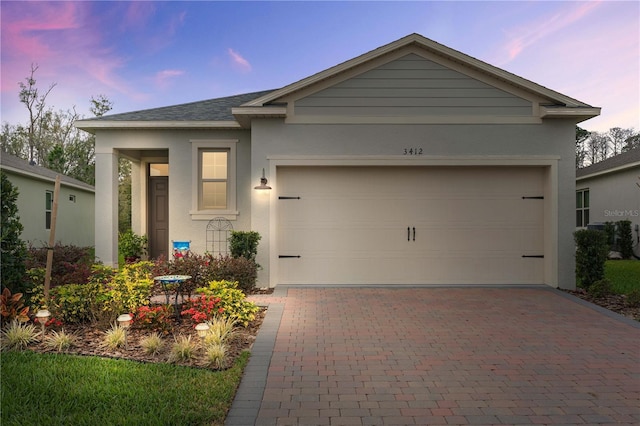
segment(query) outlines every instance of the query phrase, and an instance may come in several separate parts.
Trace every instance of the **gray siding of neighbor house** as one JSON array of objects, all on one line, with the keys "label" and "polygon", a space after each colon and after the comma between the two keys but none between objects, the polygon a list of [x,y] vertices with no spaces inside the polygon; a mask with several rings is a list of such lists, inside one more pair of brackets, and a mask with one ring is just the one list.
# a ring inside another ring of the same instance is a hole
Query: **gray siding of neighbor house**
[{"label": "gray siding of neighbor house", "polygon": [[[576,190],[589,189],[590,203],[589,215],[591,223],[614,222],[624,220],[632,221],[632,229],[640,225],[640,187],[636,184],[640,182],[640,166],[579,180],[576,185]],[[640,248],[636,247],[635,253],[640,256]],[[634,240],[637,234],[633,230]]]},{"label": "gray siding of neighbor house", "polygon": [[[94,246],[94,193],[67,186],[62,183],[60,190],[56,227],[55,241],[64,244],[72,244],[78,246]],[[23,225],[24,229],[21,235],[21,239],[38,247],[48,244],[50,231],[46,229],[45,215],[46,199],[46,191],[54,191],[54,183],[49,181],[41,180],[20,175],[4,170],[9,179],[19,190],[17,204],[20,221]],[[75,196],[75,202],[70,200],[70,196]]]},{"label": "gray siding of neighbor house", "polygon": [[413,53],[342,82],[295,102],[295,115],[390,116],[432,116],[436,115],[459,116],[532,116],[532,103],[454,70],[448,68],[414,54]]}]

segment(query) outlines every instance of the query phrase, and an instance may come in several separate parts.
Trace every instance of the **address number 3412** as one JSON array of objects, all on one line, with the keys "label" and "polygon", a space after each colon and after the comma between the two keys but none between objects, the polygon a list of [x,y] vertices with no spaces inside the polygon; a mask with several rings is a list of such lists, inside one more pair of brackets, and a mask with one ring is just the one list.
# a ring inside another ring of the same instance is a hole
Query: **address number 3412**
[{"label": "address number 3412", "polygon": [[423,148],[404,148],[403,153],[403,155],[422,155],[423,153]]}]

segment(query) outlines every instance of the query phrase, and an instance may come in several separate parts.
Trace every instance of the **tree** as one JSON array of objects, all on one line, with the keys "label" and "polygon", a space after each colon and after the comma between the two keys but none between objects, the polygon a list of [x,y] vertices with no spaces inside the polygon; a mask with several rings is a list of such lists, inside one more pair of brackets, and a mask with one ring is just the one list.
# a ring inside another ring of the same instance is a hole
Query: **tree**
[{"label": "tree", "polygon": [[633,149],[640,148],[640,133],[636,133],[625,140],[624,146],[623,147],[621,151],[626,152]]},{"label": "tree", "polygon": [[56,85],[53,84],[42,94],[36,86],[35,73],[38,68],[38,64],[32,64],[30,76],[25,79],[26,83],[19,82],[20,89],[19,96],[20,102],[26,106],[29,114],[29,123],[27,128],[27,132],[29,152],[29,161],[33,164],[37,164],[35,151],[40,151],[41,147],[39,143],[41,139],[39,134],[41,129],[40,122],[43,118],[46,108],[46,98]]},{"label": "tree", "polygon": [[25,243],[19,238],[23,230],[23,226],[20,222],[16,202],[19,194],[17,189],[9,180],[4,172],[0,171],[1,195],[0,202],[1,206],[0,241],[0,277],[2,285],[10,289],[13,293],[22,291],[25,272],[25,260],[27,251]]},{"label": "tree", "polygon": [[[2,150],[41,166],[48,168],[92,185],[95,181],[95,137],[74,127],[74,123],[81,117],[74,107],[70,109],[55,111],[46,105],[46,98],[55,86],[53,83],[43,95],[37,85],[35,74],[38,69],[38,65],[32,65],[30,76],[20,83],[20,100],[26,107],[29,114],[29,121],[28,126],[3,124],[1,131],[0,140]],[[96,116],[102,116],[112,108],[112,104],[106,96],[101,95],[91,98],[90,112]]]},{"label": "tree", "polygon": [[576,125],[576,168],[584,167],[584,162],[587,154],[585,149],[584,142],[589,138],[590,132]]},{"label": "tree", "polygon": [[607,158],[608,158],[609,154],[608,137],[604,133],[594,132],[590,132],[589,138],[585,141],[586,147],[586,158],[589,164],[594,164]]},{"label": "tree", "polygon": [[625,146],[626,141],[634,135],[634,132],[633,128],[628,128],[624,129],[619,127],[609,128],[609,130],[607,133],[610,143],[612,150],[612,156],[620,154]]}]

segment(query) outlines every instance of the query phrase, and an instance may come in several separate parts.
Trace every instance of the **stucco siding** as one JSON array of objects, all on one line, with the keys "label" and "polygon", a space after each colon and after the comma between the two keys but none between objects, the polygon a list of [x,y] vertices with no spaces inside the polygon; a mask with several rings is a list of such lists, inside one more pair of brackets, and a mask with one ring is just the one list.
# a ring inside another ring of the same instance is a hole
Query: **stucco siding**
[{"label": "stucco siding", "polygon": [[[273,164],[280,158],[297,158],[355,157],[360,156],[364,159],[382,158],[386,161],[406,161],[408,165],[425,158],[435,163],[445,158],[448,165],[458,157],[476,157],[480,159],[487,156],[528,158],[534,160],[538,157],[552,157],[557,159],[556,175],[545,177],[550,192],[544,195],[552,202],[557,204],[553,218],[550,212],[546,213],[548,227],[552,227],[557,219],[557,229],[548,229],[548,236],[557,240],[544,242],[549,251],[557,250],[557,271],[548,271],[546,279],[548,284],[565,288],[575,287],[573,232],[575,211],[573,202],[575,186],[574,152],[575,124],[570,120],[550,120],[541,125],[334,125],[291,125],[277,120],[255,120],[252,124],[253,137],[261,143],[253,145],[253,172],[270,160]],[[252,227],[263,235],[263,241],[271,239],[268,221],[271,205],[268,201],[258,199],[256,193],[252,213]],[[260,278],[264,281],[269,279],[268,259],[278,254],[268,252],[276,248],[261,246],[258,261],[263,267]],[[277,186],[277,170],[271,166],[270,182]],[[418,156],[404,155],[405,149],[417,149],[422,153]]]},{"label": "stucco siding", "polygon": [[[192,184],[192,172],[197,165],[192,163],[192,141],[237,140],[236,153],[236,174],[230,178],[235,179],[236,189],[236,209],[239,213],[231,222],[235,230],[251,230],[250,170],[251,140],[249,130],[151,130],[123,131],[100,131],[97,136],[97,152],[118,152],[132,159],[134,163],[132,183],[132,227],[135,232],[141,234],[147,234],[147,164],[154,162],[169,162],[169,249],[172,240],[191,241],[191,250],[202,255],[206,250],[206,229],[209,219],[192,217],[192,202],[197,193]],[[105,209],[98,210],[97,222],[101,221],[98,216],[111,210],[105,205]]]},{"label": "stucco siding", "polygon": [[[68,187],[62,184],[60,190],[56,226],[55,241],[64,244],[71,244],[79,246],[94,246],[94,194],[80,189]],[[50,232],[46,227],[45,217],[46,197],[46,191],[54,191],[54,182],[30,178],[6,171],[9,180],[18,188],[19,193],[17,201],[18,213],[24,229],[21,235],[21,239],[37,247],[48,244]]]},{"label": "stucco siding", "polygon": [[415,54],[410,54],[296,101],[295,115],[395,116],[494,116],[532,116],[532,102],[519,97]]}]

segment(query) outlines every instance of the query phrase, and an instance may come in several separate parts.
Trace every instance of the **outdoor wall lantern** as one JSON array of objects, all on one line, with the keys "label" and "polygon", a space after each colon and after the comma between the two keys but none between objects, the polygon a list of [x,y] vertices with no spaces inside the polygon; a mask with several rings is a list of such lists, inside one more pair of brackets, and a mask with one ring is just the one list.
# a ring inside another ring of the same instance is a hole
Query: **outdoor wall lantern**
[{"label": "outdoor wall lantern", "polygon": [[267,184],[268,182],[265,176],[265,170],[263,167],[262,176],[260,180],[260,185],[259,185],[253,188],[255,189],[258,190],[271,190],[272,188]]},{"label": "outdoor wall lantern", "polygon": [[41,324],[42,330],[42,335],[46,334],[45,333],[45,326],[48,320],[51,315],[49,311],[46,309],[41,309],[36,313],[36,317],[37,321]]}]

